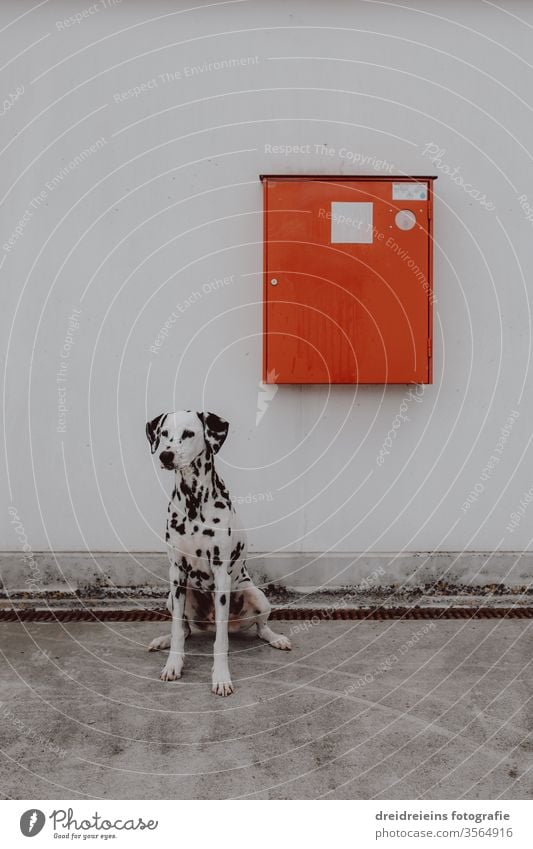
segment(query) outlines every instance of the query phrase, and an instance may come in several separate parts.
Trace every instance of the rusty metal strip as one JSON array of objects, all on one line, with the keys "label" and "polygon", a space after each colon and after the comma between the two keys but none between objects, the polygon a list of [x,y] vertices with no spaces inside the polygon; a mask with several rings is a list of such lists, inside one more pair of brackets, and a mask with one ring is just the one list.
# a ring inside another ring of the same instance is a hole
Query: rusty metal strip
[{"label": "rusty metal strip", "polygon": [[[333,621],[415,619],[499,619],[510,618],[533,619],[533,607],[483,607],[439,607],[351,608],[336,609],[332,608],[273,608],[270,619],[285,620],[306,620]],[[48,608],[43,609],[27,608],[15,609],[0,609],[0,622],[123,622],[146,621],[170,621],[170,615],[166,609],[94,609],[86,608],[73,610]]]},{"label": "rusty metal strip", "polygon": [[457,607],[437,608],[401,608],[372,608],[332,610],[327,608],[307,609],[277,609],[272,611],[271,618],[276,619],[284,619],[311,620],[317,618],[322,621],[329,620],[368,620],[411,619],[459,619],[482,618],[533,618],[533,607],[493,607],[461,608]]}]

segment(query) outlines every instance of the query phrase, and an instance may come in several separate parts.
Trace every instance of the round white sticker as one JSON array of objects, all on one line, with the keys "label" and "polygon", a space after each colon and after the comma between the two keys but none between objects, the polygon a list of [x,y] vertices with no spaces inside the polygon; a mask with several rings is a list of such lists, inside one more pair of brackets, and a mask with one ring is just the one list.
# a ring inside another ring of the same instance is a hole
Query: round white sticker
[{"label": "round white sticker", "polygon": [[416,222],[416,216],[412,211],[408,210],[401,210],[396,213],[395,219],[395,223],[398,228],[402,230],[410,230],[415,226]]}]

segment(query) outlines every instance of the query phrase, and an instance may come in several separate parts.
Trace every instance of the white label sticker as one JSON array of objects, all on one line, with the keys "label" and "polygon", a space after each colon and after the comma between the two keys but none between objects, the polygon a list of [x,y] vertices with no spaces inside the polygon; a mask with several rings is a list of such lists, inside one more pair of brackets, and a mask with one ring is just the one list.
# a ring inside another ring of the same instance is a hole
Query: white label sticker
[{"label": "white label sticker", "polygon": [[427,184],[423,183],[409,182],[405,182],[393,183],[392,192],[392,200],[411,200],[415,201],[420,200],[427,201],[428,189]]},{"label": "white label sticker", "polygon": [[342,243],[371,244],[373,240],[373,204],[365,202],[331,202],[331,243]]}]

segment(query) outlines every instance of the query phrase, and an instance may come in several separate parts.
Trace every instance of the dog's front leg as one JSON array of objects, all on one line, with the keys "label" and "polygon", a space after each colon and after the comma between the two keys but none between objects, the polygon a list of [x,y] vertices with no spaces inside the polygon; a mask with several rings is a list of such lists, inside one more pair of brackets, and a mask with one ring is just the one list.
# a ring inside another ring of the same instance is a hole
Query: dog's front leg
[{"label": "dog's front leg", "polygon": [[230,676],[228,662],[228,617],[230,600],[231,578],[224,565],[214,567],[216,633],[214,647],[214,660],[212,674],[212,692],[219,695],[226,696],[234,692],[234,688]]},{"label": "dog's front leg", "polygon": [[170,647],[168,658],[160,676],[161,680],[170,681],[180,678],[184,662],[185,625],[184,618],[187,574],[174,563],[170,566],[171,591],[169,597],[172,616]]}]

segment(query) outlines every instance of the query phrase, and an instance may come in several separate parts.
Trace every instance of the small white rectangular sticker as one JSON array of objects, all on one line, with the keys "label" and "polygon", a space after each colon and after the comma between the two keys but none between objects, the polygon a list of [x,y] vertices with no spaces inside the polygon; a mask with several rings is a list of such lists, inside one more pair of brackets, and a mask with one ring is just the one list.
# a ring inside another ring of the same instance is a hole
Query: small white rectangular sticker
[{"label": "small white rectangular sticker", "polygon": [[427,184],[423,183],[409,182],[401,182],[397,183],[393,183],[392,194],[392,200],[408,200],[415,201],[420,200],[424,201],[427,200]]},{"label": "small white rectangular sticker", "polygon": [[371,244],[373,240],[373,204],[366,202],[331,202],[331,243],[342,243]]}]

